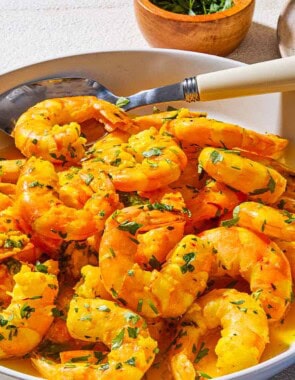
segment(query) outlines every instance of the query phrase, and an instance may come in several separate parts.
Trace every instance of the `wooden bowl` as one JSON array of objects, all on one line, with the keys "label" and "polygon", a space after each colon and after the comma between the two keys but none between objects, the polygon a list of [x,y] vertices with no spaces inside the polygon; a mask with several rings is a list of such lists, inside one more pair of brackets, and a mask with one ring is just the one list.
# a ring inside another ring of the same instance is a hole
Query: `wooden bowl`
[{"label": "wooden bowl", "polygon": [[161,9],[150,2],[150,0],[134,0],[135,15],[140,29],[144,37],[151,46],[184,50],[188,50],[217,55],[222,56],[228,55],[239,45],[246,35],[251,24],[255,5],[255,0],[234,0],[234,4],[231,8],[221,12],[205,15],[198,15],[194,16],[178,14]]}]

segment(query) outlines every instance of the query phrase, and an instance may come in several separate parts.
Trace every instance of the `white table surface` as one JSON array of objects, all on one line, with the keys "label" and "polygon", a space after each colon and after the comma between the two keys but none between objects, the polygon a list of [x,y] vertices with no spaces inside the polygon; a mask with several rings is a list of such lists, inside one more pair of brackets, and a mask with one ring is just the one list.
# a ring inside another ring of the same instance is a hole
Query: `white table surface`
[{"label": "white table surface", "polygon": [[[25,65],[61,56],[96,51],[145,48],[149,47],[138,29],[133,11],[133,0],[0,0],[0,74]],[[276,25],[279,14],[287,0],[256,0],[256,5],[253,23],[247,36],[240,46],[228,57],[233,59],[248,63],[253,63],[278,58],[279,54],[277,47],[276,32]],[[295,366],[272,378],[275,380],[295,380]]]}]

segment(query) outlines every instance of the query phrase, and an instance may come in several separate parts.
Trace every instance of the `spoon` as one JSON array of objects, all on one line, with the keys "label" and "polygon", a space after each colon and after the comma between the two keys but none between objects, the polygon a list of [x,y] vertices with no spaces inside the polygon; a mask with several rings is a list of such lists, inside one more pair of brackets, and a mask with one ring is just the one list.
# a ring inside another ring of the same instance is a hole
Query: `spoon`
[{"label": "spoon", "polygon": [[282,11],[279,17],[277,27],[277,33],[278,45],[280,53],[282,57],[292,56],[295,55],[295,0],[290,0],[286,5]]},{"label": "spoon", "polygon": [[295,90],[295,56],[285,58],[208,73],[185,79],[181,82],[153,89],[142,91],[124,98],[115,95],[102,85],[94,80],[83,78],[65,78],[47,79],[36,82],[25,83],[0,95],[0,128],[10,135],[14,127],[16,119],[29,107],[45,99],[59,97],[85,95],[92,95],[118,105],[121,102],[121,108],[127,111],[145,105],[158,103],[184,100],[188,102],[197,101],[206,101],[229,98],[267,93],[289,91]]}]

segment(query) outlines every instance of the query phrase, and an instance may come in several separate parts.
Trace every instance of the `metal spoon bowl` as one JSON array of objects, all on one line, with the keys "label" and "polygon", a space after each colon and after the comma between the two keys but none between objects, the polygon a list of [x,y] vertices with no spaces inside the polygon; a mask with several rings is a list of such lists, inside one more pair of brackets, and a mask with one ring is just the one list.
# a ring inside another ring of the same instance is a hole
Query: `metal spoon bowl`
[{"label": "metal spoon bowl", "polygon": [[290,0],[286,5],[282,11],[279,17],[277,27],[277,33],[278,45],[280,53],[282,57],[292,56],[295,55],[295,0]]}]

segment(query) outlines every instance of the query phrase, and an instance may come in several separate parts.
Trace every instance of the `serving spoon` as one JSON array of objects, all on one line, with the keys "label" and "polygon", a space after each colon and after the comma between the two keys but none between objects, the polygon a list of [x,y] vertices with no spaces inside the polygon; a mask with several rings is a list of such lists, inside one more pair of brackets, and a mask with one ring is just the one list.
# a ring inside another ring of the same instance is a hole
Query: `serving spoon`
[{"label": "serving spoon", "polygon": [[207,101],[252,95],[295,90],[295,57],[288,57],[275,60],[213,72],[202,74],[185,79],[181,82],[139,92],[124,98],[117,96],[101,84],[94,80],[85,78],[63,78],[47,79],[23,84],[0,95],[0,128],[10,135],[18,117],[27,109],[38,102],[46,99],[59,97],[85,95],[92,95],[118,105],[126,111],[145,105],[167,102],[184,100],[188,102],[199,101]]}]

